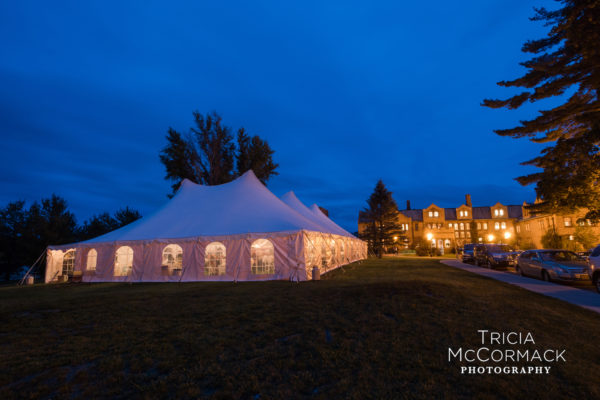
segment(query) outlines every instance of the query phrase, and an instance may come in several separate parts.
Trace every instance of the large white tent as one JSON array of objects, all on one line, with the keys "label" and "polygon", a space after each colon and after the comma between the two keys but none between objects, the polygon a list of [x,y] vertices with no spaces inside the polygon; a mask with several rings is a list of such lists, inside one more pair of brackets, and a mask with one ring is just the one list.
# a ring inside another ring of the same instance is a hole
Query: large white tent
[{"label": "large white tent", "polygon": [[315,204],[310,210],[291,191],[279,199],[258,180],[251,170],[235,180],[224,185],[204,186],[184,180],[178,192],[167,204],[152,214],[122,228],[90,240],[69,245],[48,246],[47,253],[45,282],[49,282],[81,270],[83,282],[123,281],[128,282],[266,280],[280,279],[303,280],[311,279],[312,268],[316,266],[324,272],[366,257],[367,251],[366,244],[343,229],[322,213]]}]

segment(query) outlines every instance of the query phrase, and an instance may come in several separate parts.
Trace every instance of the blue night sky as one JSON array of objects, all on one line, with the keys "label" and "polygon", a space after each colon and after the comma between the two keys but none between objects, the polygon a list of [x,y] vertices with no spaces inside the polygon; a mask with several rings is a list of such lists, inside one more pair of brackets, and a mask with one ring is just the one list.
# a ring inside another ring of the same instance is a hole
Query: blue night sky
[{"label": "blue night sky", "polygon": [[65,198],[80,222],[95,214],[129,205],[146,215],[166,202],[170,186],[158,157],[169,126],[184,132],[192,125],[192,110],[220,112],[226,124],[265,138],[274,150],[280,175],[269,182],[269,188],[278,196],[291,189],[308,205],[314,202],[330,210],[330,216],[349,231],[355,231],[357,214],[381,177],[402,209],[409,198],[416,209],[435,203],[446,207],[462,205],[465,193],[471,193],[474,205],[515,204],[535,199],[533,188],[520,186],[513,178],[533,171],[518,164],[535,156],[543,145],[497,136],[491,130],[511,127],[552,103],[533,104],[516,111],[494,110],[479,106],[484,97],[508,97],[517,91],[496,86],[497,81],[519,77],[525,70],[517,64],[529,57],[519,51],[525,40],[539,38],[547,31],[540,23],[529,21],[535,6],[558,7],[553,0],[504,0],[500,1],[357,2],[213,1],[162,2],[144,1],[1,2],[0,11],[0,113],[2,142],[0,162],[0,206],[20,198],[31,202],[55,193]]}]

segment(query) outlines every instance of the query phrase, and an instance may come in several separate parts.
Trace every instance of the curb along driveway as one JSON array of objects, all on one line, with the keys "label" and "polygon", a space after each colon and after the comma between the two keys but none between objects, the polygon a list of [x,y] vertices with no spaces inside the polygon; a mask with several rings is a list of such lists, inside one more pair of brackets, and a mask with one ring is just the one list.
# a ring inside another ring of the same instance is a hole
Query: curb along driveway
[{"label": "curb along driveway", "polygon": [[467,264],[461,262],[456,260],[441,260],[441,262],[447,265],[501,281],[524,288],[528,290],[565,301],[596,312],[600,314],[600,294],[563,285],[551,283],[500,271],[488,269]]}]

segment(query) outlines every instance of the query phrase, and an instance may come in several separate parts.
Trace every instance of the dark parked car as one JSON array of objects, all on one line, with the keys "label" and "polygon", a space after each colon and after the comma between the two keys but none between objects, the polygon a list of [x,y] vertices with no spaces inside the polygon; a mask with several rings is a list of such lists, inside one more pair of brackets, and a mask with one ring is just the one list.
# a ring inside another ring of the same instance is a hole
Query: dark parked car
[{"label": "dark parked car", "polygon": [[526,275],[540,278],[546,281],[575,281],[588,280],[589,278],[587,271],[587,262],[582,258],[573,252],[565,250],[529,250],[522,253],[518,258],[517,271],[522,275]]},{"label": "dark parked car", "polygon": [[466,263],[470,263],[474,261],[473,252],[474,248],[477,244],[465,244],[462,250],[461,257],[462,262]]},{"label": "dark parked car", "polygon": [[475,263],[479,266],[484,266],[491,268],[507,267],[514,264],[518,253],[510,246],[502,244],[479,244],[475,246],[474,255]]},{"label": "dark parked car", "polygon": [[598,292],[600,293],[600,244],[594,248],[588,258],[588,274],[592,282],[595,286]]}]

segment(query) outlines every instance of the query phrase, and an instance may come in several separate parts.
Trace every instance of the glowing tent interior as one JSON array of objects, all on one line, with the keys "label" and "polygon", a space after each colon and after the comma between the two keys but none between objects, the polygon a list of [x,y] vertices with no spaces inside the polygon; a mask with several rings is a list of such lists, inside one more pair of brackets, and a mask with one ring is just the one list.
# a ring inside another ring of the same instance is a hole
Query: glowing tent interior
[{"label": "glowing tent interior", "polygon": [[167,204],[152,214],[124,227],[88,241],[67,245],[49,246],[47,250],[45,282],[49,282],[78,272],[84,282],[104,282],[108,281],[141,282],[222,280],[264,280],[287,279],[302,281],[311,279],[312,268],[317,265],[322,273],[367,257],[366,243],[358,239],[340,227],[322,213],[315,204],[310,210],[291,191],[279,199],[258,180],[251,170],[230,183],[213,186],[203,186],[184,179],[178,192]]}]

